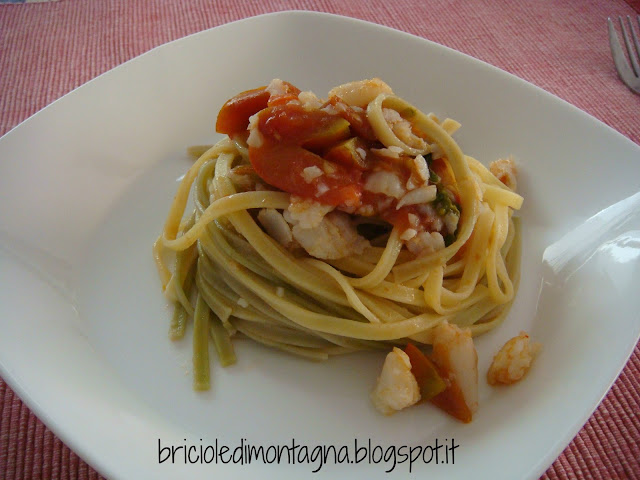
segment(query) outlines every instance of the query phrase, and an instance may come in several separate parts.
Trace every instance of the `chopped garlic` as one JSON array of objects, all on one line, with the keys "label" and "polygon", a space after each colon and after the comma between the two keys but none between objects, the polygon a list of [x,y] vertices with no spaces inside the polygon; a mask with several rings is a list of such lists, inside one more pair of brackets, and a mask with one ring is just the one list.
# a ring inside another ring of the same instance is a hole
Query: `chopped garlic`
[{"label": "chopped garlic", "polygon": [[258,122],[259,118],[257,113],[249,117],[248,129],[250,133],[247,139],[247,146],[252,147],[258,148],[262,146],[264,140],[261,132],[258,127]]},{"label": "chopped garlic", "polygon": [[319,167],[315,166],[309,166],[311,167],[307,167],[303,170],[302,175],[306,183],[311,183],[314,179],[319,177],[323,175],[323,172]]},{"label": "chopped garlic", "polygon": [[246,308],[250,305],[249,304],[244,298],[240,297],[239,299],[238,297],[237,303],[240,307],[245,308]]},{"label": "chopped garlic", "polygon": [[374,193],[380,193],[399,199],[404,195],[406,191],[400,179],[396,174],[382,170],[374,172],[368,176],[365,182],[364,189]]},{"label": "chopped garlic", "polygon": [[396,209],[400,209],[403,205],[425,204],[435,200],[437,193],[437,187],[434,185],[424,185],[420,187],[410,191],[402,197],[402,199],[397,203]]},{"label": "chopped garlic", "polygon": [[313,92],[309,91],[305,91],[298,94],[298,99],[301,103],[304,109],[308,111],[316,110],[320,108],[323,103]]},{"label": "chopped garlic", "polygon": [[417,232],[414,228],[409,228],[404,231],[400,237],[400,240],[407,241],[411,239],[416,236]]},{"label": "chopped garlic", "polygon": [[414,166],[418,175],[422,180],[426,181],[430,178],[430,174],[429,169],[427,163],[425,159],[422,155],[417,155],[413,160]]}]

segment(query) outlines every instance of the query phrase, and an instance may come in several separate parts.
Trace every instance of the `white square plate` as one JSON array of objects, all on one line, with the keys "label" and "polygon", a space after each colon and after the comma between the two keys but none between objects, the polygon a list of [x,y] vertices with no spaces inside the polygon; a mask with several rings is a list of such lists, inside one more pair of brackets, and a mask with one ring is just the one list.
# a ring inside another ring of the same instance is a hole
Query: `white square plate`
[{"label": "white square plate", "polygon": [[[640,224],[637,193],[640,189],[640,147],[572,106],[523,81],[479,61],[416,37],[356,20],[316,13],[284,12],[229,24],[161,46],[99,77],[45,108],[0,139],[0,373],[39,417],[74,450],[108,478],[276,478],[327,477],[382,478],[391,470],[405,476],[411,466],[405,455],[454,441],[455,458],[420,456],[410,470],[434,478],[535,479],[548,467],[588,418],[625,363],[639,336]],[[191,391],[189,340],[174,344],[167,337],[169,314],[152,261],[151,245],[161,228],[180,175],[187,169],[186,146],[216,141],[214,121],[222,102],[236,93],[281,78],[322,96],[339,83],[377,76],[387,81],[396,93],[422,109],[462,122],[457,138],[464,151],[485,163],[512,153],[520,166],[520,191],[524,195],[522,281],[515,305],[503,326],[477,339],[482,380],[493,354],[503,342],[524,328],[544,347],[526,380],[510,388],[491,389],[482,381],[480,408],[473,422],[464,426],[431,407],[415,407],[389,418],[377,414],[367,398],[383,360],[380,353],[356,354],[320,364],[302,361],[245,341],[237,343],[239,363],[226,369],[214,366],[212,391],[203,394]],[[216,442],[233,450],[236,446],[298,445],[296,456],[308,449],[309,461],[238,464],[206,463]],[[351,464],[311,459],[315,447],[350,448]],[[373,457],[355,459],[355,444],[370,446]],[[164,460],[168,447],[181,447],[172,460]],[[594,219],[586,219],[613,205]]]}]

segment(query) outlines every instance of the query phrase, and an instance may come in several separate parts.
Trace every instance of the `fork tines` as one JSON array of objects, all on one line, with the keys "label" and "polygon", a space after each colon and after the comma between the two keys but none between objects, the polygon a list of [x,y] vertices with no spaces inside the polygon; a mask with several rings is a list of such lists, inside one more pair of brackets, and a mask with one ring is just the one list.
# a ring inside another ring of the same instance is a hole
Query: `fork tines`
[{"label": "fork tines", "polygon": [[[640,94],[640,41],[637,34],[630,16],[627,16],[628,30],[622,17],[619,17],[620,26],[626,49],[626,55],[620,42],[612,19],[608,17],[609,40],[613,59],[618,73],[623,82],[633,91]],[[637,19],[639,30],[640,28],[640,15]],[[627,62],[627,55],[629,59]]]}]

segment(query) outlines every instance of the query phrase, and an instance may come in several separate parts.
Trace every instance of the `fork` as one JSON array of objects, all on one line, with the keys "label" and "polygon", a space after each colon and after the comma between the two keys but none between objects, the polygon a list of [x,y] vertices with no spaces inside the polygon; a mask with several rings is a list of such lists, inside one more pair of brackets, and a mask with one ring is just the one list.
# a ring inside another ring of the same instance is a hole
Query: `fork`
[{"label": "fork", "polygon": [[[618,73],[623,82],[635,93],[640,94],[640,42],[633,27],[631,17],[627,15],[627,20],[633,41],[633,46],[622,17],[618,17],[626,49],[631,65],[629,65],[615,29],[612,19],[608,17],[608,23],[609,39],[612,56]],[[637,19],[640,29],[640,15]]]}]

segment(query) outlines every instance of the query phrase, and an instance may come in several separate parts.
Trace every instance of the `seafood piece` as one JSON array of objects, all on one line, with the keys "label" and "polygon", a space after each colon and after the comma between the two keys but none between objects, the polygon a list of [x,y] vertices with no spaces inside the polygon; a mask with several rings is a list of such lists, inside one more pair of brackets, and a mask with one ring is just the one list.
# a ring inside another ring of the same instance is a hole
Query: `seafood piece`
[{"label": "seafood piece", "polygon": [[487,374],[487,382],[492,385],[505,384],[505,385],[512,384],[520,380],[529,370],[536,355],[541,348],[541,344],[536,342],[530,343],[530,337],[526,332],[522,331],[519,335],[508,340],[505,344],[494,357]]},{"label": "seafood piece", "polygon": [[406,191],[402,181],[395,173],[383,170],[379,170],[368,175],[364,187],[364,189],[370,192],[383,194],[389,197],[393,197],[399,199],[405,195]]},{"label": "seafood piece", "polygon": [[371,399],[374,405],[379,411],[385,415],[390,415],[398,411],[415,404],[420,400],[420,389],[416,379],[411,371],[411,363],[408,355],[395,346],[392,351],[387,355],[380,375],[378,378],[377,383],[371,394]]},{"label": "seafood piece", "polygon": [[406,241],[407,248],[414,254],[418,256],[425,254],[434,252],[445,248],[445,242],[443,236],[438,232],[429,232],[423,231],[411,237]]},{"label": "seafood piece", "polygon": [[378,78],[374,78],[366,80],[350,82],[336,87],[329,91],[329,98],[336,97],[340,99],[348,105],[364,108],[381,93],[393,94],[391,87]]},{"label": "seafood piece", "polygon": [[383,108],[383,116],[389,126],[398,139],[410,147],[420,150],[426,150],[427,146],[426,142],[421,138],[415,135],[412,131],[412,126],[410,122],[405,119],[395,110],[387,108]]},{"label": "seafood piece", "polygon": [[351,221],[348,214],[338,211],[333,211],[324,216],[319,224],[312,228],[305,228],[300,222],[293,225],[292,232],[294,239],[312,256],[321,259],[338,259],[354,254],[361,254],[369,246],[369,242],[363,237],[358,234],[355,226]]},{"label": "seafood piece", "polygon": [[443,322],[434,328],[433,339],[433,351],[431,358],[438,368],[448,388],[430,400],[437,406],[458,419],[466,423],[470,422],[478,407],[478,370],[477,366],[478,358],[470,330],[460,328],[447,322]]},{"label": "seafood piece", "polygon": [[515,191],[517,187],[517,168],[513,159],[510,158],[496,160],[490,163],[489,168],[490,172],[500,180],[505,185],[511,190]]},{"label": "seafood piece", "polygon": [[290,205],[284,213],[284,217],[290,224],[300,224],[301,228],[315,228],[321,223],[326,214],[333,210],[334,207],[316,202],[311,199],[306,199],[296,196],[292,196]]}]

